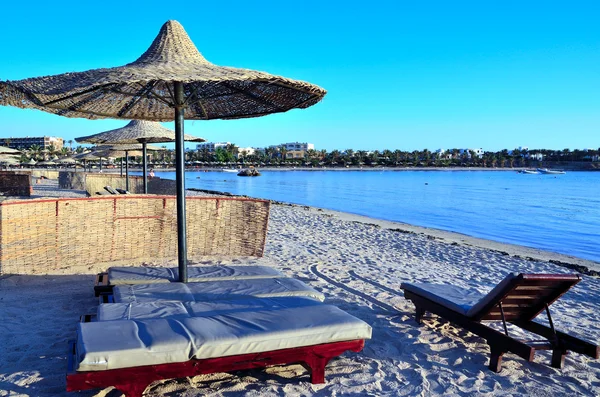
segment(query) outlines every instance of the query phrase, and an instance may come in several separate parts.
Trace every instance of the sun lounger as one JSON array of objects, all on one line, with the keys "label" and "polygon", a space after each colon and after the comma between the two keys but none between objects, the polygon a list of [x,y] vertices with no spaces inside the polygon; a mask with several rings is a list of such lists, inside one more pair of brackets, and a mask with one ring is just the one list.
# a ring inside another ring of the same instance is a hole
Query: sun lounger
[{"label": "sun lounger", "polygon": [[[102,293],[110,293],[115,285],[147,284],[158,283],[177,282],[179,278],[178,267],[110,267],[107,273],[102,273],[98,274],[94,288],[96,296]],[[221,264],[213,266],[192,266],[188,267],[188,282],[202,282],[224,280],[249,279],[272,278],[285,277],[280,271],[268,266],[242,266]]]},{"label": "sun lounger", "polygon": [[323,305],[323,303],[314,299],[305,297],[290,297],[250,298],[226,301],[191,302],[165,301],[122,303],[111,303],[99,305],[95,316],[90,315],[84,316],[84,321],[89,322],[92,318],[96,321],[135,320],[142,320],[160,318],[170,318],[177,319],[193,317],[208,317],[217,314],[228,314],[260,310],[280,310],[286,308],[304,308],[310,310],[310,308],[319,305]]},{"label": "sun lounger", "polygon": [[[522,274],[512,273],[486,295],[450,285],[420,284],[402,283],[401,287],[404,291],[405,298],[410,300],[415,304],[417,322],[421,322],[423,314],[427,311],[438,315],[486,339],[491,349],[490,369],[498,373],[501,369],[501,363],[504,353],[511,352],[531,362],[536,350],[553,350],[551,365],[556,368],[561,368],[567,351],[572,351],[598,359],[600,355],[599,346],[570,335],[555,330],[548,306],[558,299],[582,279],[579,275],[547,274]],[[542,343],[527,343],[509,336],[507,322],[547,339]],[[502,321],[504,332],[500,332],[481,323],[483,321]],[[532,320],[545,310],[550,327],[546,326]]]},{"label": "sun lounger", "polygon": [[78,340],[70,343],[70,349],[67,378],[67,391],[74,391],[113,386],[129,397],[140,397],[147,386],[155,380],[185,377],[218,372],[225,372],[285,364],[300,363],[310,371],[312,383],[324,383],[324,369],[330,359],[350,350],[358,352],[364,345],[364,340],[371,338],[371,326],[333,306],[316,303],[308,310],[304,307],[257,308],[250,310],[230,310],[202,316],[169,317],[157,319],[102,321],[78,324]]},{"label": "sun lounger", "polygon": [[298,280],[291,278],[268,278],[270,279],[229,280],[189,283],[180,283],[176,282],[168,283],[125,285],[114,286],[112,293],[112,302],[119,303],[166,301],[204,302],[211,301],[245,299],[249,297],[307,297],[321,301],[325,299],[324,295]]},{"label": "sun lounger", "polygon": [[104,189],[109,193],[115,195],[119,194],[119,192],[115,190],[112,186],[104,186]]}]

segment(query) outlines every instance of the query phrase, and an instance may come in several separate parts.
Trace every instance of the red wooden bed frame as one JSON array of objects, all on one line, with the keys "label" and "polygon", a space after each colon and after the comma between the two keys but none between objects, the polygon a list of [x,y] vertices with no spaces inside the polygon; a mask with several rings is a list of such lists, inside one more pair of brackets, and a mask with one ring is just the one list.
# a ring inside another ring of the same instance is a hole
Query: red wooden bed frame
[{"label": "red wooden bed frame", "polygon": [[196,360],[196,358],[186,362],[144,366],[100,371],[75,372],[76,353],[74,340],[69,342],[68,366],[66,381],[68,391],[74,391],[108,387],[112,386],[123,393],[127,397],[141,397],[145,389],[153,382],[157,380],[179,378],[214,373],[267,367],[272,365],[293,364],[298,363],[302,365],[310,372],[311,383],[316,384],[325,383],[325,367],[331,359],[340,355],[348,350],[358,352],[364,348],[364,339],[324,344],[241,355]]}]

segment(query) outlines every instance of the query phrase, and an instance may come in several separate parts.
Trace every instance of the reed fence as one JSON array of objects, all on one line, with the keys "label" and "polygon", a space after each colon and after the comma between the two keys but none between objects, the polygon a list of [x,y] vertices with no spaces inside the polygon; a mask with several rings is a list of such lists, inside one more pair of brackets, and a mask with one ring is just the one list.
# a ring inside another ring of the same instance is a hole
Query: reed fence
[{"label": "reed fence", "polygon": [[[68,269],[75,264],[82,265],[121,261],[134,265],[149,261],[177,259],[176,200],[174,196],[124,195],[119,196],[67,199],[41,199],[7,200],[0,203],[0,275],[11,274],[47,274]],[[209,256],[263,256],[266,239],[270,202],[263,200],[236,198],[190,197],[186,199],[187,207],[188,259],[194,260]]]}]

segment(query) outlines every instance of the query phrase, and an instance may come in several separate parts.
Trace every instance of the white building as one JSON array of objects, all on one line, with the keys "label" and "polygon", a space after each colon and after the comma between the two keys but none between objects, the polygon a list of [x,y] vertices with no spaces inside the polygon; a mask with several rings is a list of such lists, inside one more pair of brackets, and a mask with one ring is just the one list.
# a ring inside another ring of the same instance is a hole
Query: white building
[{"label": "white building", "polygon": [[278,145],[274,145],[270,147],[275,148],[279,148],[283,147],[288,151],[303,151],[314,150],[314,144],[310,143],[305,143],[294,142],[290,143],[285,143]]},{"label": "white building", "polygon": [[310,150],[314,150],[315,148],[314,144],[308,143],[293,142],[291,143],[282,143],[284,144],[270,146],[278,151],[282,148],[285,148],[286,154],[286,158],[291,159],[300,159],[304,158],[307,151]]},{"label": "white building", "polygon": [[243,157],[254,155],[256,151],[256,149],[251,147],[248,147],[244,148],[238,148],[237,151],[237,156],[238,158]]},{"label": "white building", "polygon": [[474,149],[473,148],[469,149],[459,149],[459,153],[462,155],[463,154],[467,154],[468,158],[471,158],[471,152],[474,152],[476,157],[478,158],[482,158],[484,153],[484,151],[482,148],[478,148]]},{"label": "white building", "polygon": [[198,151],[202,151],[207,148],[210,153],[215,153],[216,149],[221,148],[226,149],[227,146],[232,144],[229,142],[204,142],[197,144],[197,147],[196,147]]},{"label": "white building", "polygon": [[445,149],[437,149],[434,153],[437,158],[442,160],[446,159],[447,160],[452,159],[452,153],[451,153]]}]

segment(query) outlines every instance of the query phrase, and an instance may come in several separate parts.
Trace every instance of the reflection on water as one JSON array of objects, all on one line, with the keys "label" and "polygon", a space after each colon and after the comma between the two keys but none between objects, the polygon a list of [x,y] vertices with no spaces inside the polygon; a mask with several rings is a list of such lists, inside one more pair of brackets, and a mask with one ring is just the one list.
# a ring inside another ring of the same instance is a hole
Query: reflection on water
[{"label": "reflection on water", "polygon": [[[549,250],[592,260],[600,261],[600,181],[600,172],[570,172],[564,175],[525,175],[514,172],[456,171],[315,171],[263,172],[262,176],[255,178],[239,177],[235,174],[222,172],[193,172],[186,172],[186,187],[216,190],[348,212],[376,218],[453,231],[477,237]],[[175,173],[157,172],[157,176],[175,180]]]}]

